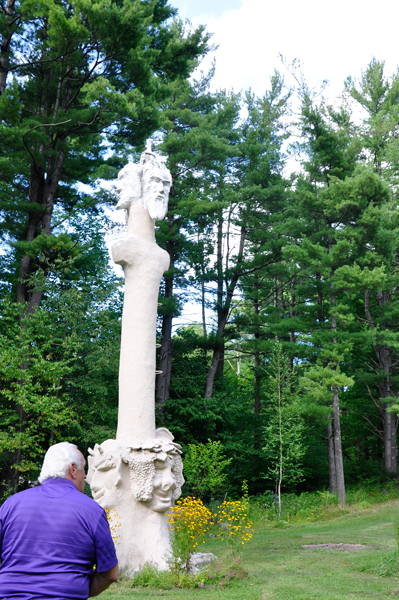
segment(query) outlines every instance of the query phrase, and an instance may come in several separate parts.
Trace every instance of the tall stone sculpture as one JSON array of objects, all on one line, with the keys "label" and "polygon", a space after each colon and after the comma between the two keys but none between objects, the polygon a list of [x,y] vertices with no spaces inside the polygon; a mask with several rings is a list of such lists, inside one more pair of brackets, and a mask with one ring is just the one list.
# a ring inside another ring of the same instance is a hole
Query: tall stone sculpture
[{"label": "tall stone sculpture", "polygon": [[106,509],[119,527],[116,546],[120,567],[127,573],[137,570],[147,562],[152,562],[162,568],[167,568],[167,555],[170,549],[169,534],[165,514],[180,495],[183,482],[181,447],[173,442],[174,436],[165,428],[156,429],[155,413],[156,322],[159,287],[162,276],[169,266],[169,255],[155,243],[155,220],[164,218],[167,211],[171,177],[170,172],[158,162],[148,143],[147,149],[142,155],[139,164],[128,164],[119,172],[117,190],[120,197],[116,208],[127,210],[127,237],[116,242],[111,249],[113,260],[122,266],[125,274],[125,285],[120,358],[118,424],[116,439],[108,440],[89,450],[89,466],[87,480],[91,487],[93,498]]}]

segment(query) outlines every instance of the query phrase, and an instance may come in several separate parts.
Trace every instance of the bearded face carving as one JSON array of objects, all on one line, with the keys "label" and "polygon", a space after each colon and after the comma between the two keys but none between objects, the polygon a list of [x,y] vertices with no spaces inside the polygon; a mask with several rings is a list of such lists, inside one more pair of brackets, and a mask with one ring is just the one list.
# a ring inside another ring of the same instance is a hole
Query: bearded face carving
[{"label": "bearded face carving", "polygon": [[158,162],[154,154],[148,151],[143,153],[139,164],[128,163],[119,173],[118,178],[117,191],[119,195],[119,201],[115,208],[129,210],[131,204],[136,203],[140,204],[147,209],[151,218],[157,220],[162,220],[167,214],[169,194],[172,181],[170,171]]},{"label": "bearded face carving", "polygon": [[128,466],[130,480],[131,492],[136,501],[143,502],[152,510],[156,512],[166,512],[181,495],[181,488],[184,483],[183,468],[180,445],[173,442],[173,435],[165,428],[159,428],[156,433],[156,438],[147,442],[135,444],[127,448],[121,445],[115,440],[108,440],[101,445],[96,445],[94,450],[89,450],[89,467],[87,479],[91,487],[93,497],[102,507],[110,509],[117,505],[117,500],[119,496],[119,489],[122,479],[122,463]]}]

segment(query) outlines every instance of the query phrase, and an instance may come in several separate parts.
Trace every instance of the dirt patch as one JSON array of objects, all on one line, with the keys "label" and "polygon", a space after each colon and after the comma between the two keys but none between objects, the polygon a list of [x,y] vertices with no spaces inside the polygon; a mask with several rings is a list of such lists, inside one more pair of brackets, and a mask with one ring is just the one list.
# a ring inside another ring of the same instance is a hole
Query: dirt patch
[{"label": "dirt patch", "polygon": [[348,551],[352,551],[363,550],[373,548],[373,546],[369,546],[360,544],[336,543],[327,543],[323,544],[302,545],[303,548],[314,550],[315,549],[330,549]]}]

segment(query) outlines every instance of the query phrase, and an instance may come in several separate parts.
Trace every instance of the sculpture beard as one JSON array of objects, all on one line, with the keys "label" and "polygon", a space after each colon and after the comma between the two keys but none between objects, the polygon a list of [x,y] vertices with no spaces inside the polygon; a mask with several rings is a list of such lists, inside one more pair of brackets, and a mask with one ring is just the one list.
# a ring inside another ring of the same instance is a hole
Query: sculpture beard
[{"label": "sculpture beard", "polygon": [[118,177],[117,191],[119,195],[119,200],[115,208],[129,210],[131,203],[141,203],[142,207],[147,209],[151,218],[157,220],[162,220],[167,214],[169,194],[172,181],[170,171],[158,163],[154,154],[145,152],[142,155],[139,165],[130,163],[119,172]]},{"label": "sculpture beard", "polygon": [[135,450],[130,448],[130,453],[122,459],[129,465],[131,488],[132,493],[136,500],[147,504],[150,509],[156,512],[166,512],[181,495],[181,488],[184,482],[182,471],[183,467],[180,456],[176,451],[172,450],[168,452],[154,452],[143,449]]},{"label": "sculpture beard", "polygon": [[[156,438],[149,443],[141,444],[126,448],[116,440],[108,440],[100,445],[95,445],[94,450],[89,450],[87,481],[90,485],[93,497],[103,508],[110,509],[115,508],[121,500],[121,488],[123,463],[129,466],[131,492],[136,501],[143,502],[153,511],[162,513],[167,511],[181,495],[181,488],[184,482],[183,469],[180,446],[172,442],[169,436],[173,436],[168,432],[168,437]],[[164,427],[157,431],[167,432]]]}]

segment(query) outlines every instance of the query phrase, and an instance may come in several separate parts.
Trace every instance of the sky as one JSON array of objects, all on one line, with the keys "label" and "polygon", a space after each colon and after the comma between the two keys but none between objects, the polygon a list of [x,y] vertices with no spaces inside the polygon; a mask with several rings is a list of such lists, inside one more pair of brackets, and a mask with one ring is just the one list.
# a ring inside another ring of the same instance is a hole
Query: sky
[{"label": "sky", "polygon": [[178,9],[180,18],[189,19],[195,27],[203,23],[209,32],[213,32],[213,42],[219,46],[214,55],[216,59],[216,73],[212,86],[213,90],[224,89],[237,91],[251,89],[258,96],[262,96],[267,88],[270,76],[276,67],[285,77],[288,85],[293,85],[293,80],[279,58],[280,53],[290,62],[297,57],[301,62],[303,72],[309,85],[317,89],[326,78],[330,83],[325,94],[333,99],[341,93],[344,81],[348,75],[358,78],[374,55],[379,60],[385,60],[388,76],[396,71],[399,60],[398,28],[399,6],[396,0],[381,0],[377,3],[357,0],[336,0],[330,3],[319,0],[170,0],[170,4]]},{"label": "sky", "polygon": [[[357,79],[373,57],[385,62],[387,76],[396,72],[399,59],[398,28],[399,6],[396,0],[381,0],[377,3],[357,0],[335,0],[331,2],[316,0],[169,0],[170,4],[178,9],[181,18],[190,20],[195,27],[203,23],[209,32],[213,33],[212,41],[219,47],[212,56],[216,59],[216,72],[211,87],[212,91],[219,89],[245,91],[251,88],[252,92],[261,97],[268,87],[270,77],[276,68],[282,73],[288,86],[294,86],[294,79],[279,57],[283,55],[287,64],[299,58],[302,72],[310,88],[319,89],[325,79],[329,83],[323,95],[331,101],[338,99],[343,89],[343,82],[350,75]],[[177,328],[185,323],[200,320],[199,307],[191,303],[184,305],[183,314],[174,322]],[[209,69],[211,56],[202,65],[203,70]]]}]

